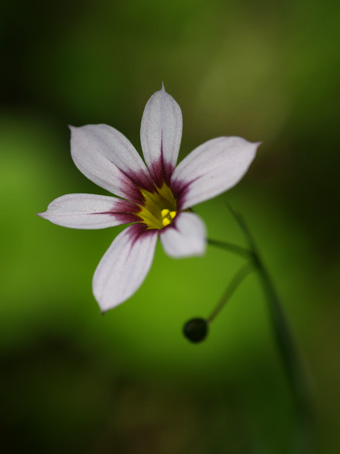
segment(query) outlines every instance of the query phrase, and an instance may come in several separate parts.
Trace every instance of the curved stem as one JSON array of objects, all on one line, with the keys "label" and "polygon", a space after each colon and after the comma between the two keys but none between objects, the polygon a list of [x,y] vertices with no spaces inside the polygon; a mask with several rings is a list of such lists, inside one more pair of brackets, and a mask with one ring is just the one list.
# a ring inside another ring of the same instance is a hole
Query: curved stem
[{"label": "curved stem", "polygon": [[247,262],[236,274],[232,280],[227,287],[221,298],[216,306],[211,313],[206,319],[206,323],[211,323],[218,314],[222,309],[237,288],[240,284],[250,272],[254,271],[254,266],[253,262]]},{"label": "curved stem", "polygon": [[251,251],[243,247],[227,242],[212,239],[208,238],[207,241],[208,244],[216,247],[224,249],[242,256],[248,258],[252,257],[251,256]]},{"label": "curved stem", "polygon": [[232,211],[233,215],[246,235],[247,240],[254,259],[254,263],[259,273],[265,293],[267,297],[269,311],[280,355],[290,384],[295,395],[301,403],[305,400],[306,389],[308,389],[293,339],[293,337],[285,317],[281,302],[274,285],[258,251],[257,247],[246,223],[242,216]]},{"label": "curved stem", "polygon": [[[294,447],[294,452],[303,453],[311,453],[316,452],[316,447],[312,437],[313,432],[312,428],[313,424],[312,412],[310,402],[309,383],[306,378],[295,344],[291,331],[282,308],[281,302],[274,285],[266,268],[263,263],[253,238],[245,221],[242,216],[228,207],[234,217],[243,231],[249,246],[250,250],[218,241],[207,241],[211,244],[240,253],[240,250],[247,251],[248,256],[252,257],[252,264],[258,272],[263,286],[264,291],[267,297],[269,313],[271,320],[274,334],[284,370],[291,388],[296,407],[300,430],[299,437]],[[212,316],[213,319],[225,303],[220,302]],[[236,280],[237,274],[231,284],[235,281],[237,285],[242,281],[243,277]],[[226,292],[224,296],[230,297]],[[233,287],[230,294],[234,291]]]}]

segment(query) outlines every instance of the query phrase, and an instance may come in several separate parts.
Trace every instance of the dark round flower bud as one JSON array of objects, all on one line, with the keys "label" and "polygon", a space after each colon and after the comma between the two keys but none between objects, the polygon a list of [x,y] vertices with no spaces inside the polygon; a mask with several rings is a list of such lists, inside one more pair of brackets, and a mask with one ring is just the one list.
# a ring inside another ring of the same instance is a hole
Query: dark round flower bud
[{"label": "dark round flower bud", "polygon": [[186,338],[190,341],[194,343],[197,343],[203,341],[207,335],[208,331],[208,325],[207,321],[201,318],[194,318],[185,323],[184,327],[183,328],[183,333]]}]

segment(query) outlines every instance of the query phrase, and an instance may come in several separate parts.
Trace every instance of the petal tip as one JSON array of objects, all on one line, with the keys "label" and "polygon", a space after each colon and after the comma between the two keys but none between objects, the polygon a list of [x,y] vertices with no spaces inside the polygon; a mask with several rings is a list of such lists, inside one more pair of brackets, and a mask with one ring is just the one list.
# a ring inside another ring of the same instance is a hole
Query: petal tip
[{"label": "petal tip", "polygon": [[76,138],[78,134],[78,130],[82,128],[81,127],[77,127],[72,125],[68,125],[68,126],[70,133],[71,137],[71,141],[75,139]]},{"label": "petal tip", "polygon": [[79,126],[68,125],[68,127],[71,133],[71,136],[77,136],[84,133],[89,125],[85,125]]},{"label": "petal tip", "polygon": [[103,288],[99,287],[96,283],[95,276],[96,278],[96,273],[95,273],[92,284],[92,288],[93,294],[99,306],[100,311],[102,315],[104,315],[110,310],[115,308],[126,301],[129,298],[121,299],[107,298],[107,294],[106,296]]}]

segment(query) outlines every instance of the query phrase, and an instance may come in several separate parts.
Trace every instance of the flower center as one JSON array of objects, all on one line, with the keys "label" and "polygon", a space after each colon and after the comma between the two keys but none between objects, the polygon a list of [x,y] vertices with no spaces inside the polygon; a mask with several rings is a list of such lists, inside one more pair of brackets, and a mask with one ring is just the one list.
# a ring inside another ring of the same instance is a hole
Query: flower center
[{"label": "flower center", "polygon": [[164,183],[160,188],[156,187],[155,191],[152,192],[142,189],[141,192],[144,198],[144,205],[140,205],[140,211],[136,214],[140,217],[142,222],[147,225],[147,229],[161,229],[171,224],[177,213],[177,205],[176,200],[169,186]]},{"label": "flower center", "polygon": [[161,212],[162,218],[162,222],[163,226],[166,226],[170,224],[176,215],[177,214],[176,211],[171,211],[168,209],[163,209]]}]

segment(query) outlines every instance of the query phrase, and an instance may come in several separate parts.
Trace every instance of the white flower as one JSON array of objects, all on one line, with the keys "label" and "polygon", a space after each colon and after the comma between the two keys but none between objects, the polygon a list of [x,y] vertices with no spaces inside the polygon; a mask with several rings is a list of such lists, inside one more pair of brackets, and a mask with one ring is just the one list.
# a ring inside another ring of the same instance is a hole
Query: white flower
[{"label": "white flower", "polygon": [[125,224],[131,224],[116,237],[98,265],[93,278],[93,292],[103,312],[120,304],[133,295],[143,282],[151,266],[158,236],[167,255],[177,258],[203,254],[206,246],[205,226],[199,216],[188,209],[193,206],[218,195],[234,186],[244,175],[255,156],[258,143],[253,144],[239,137],[222,137],[210,140],[194,150],[176,167],[182,133],[182,114],[179,105],[163,88],[154,93],[146,104],[141,123],[141,142],[145,163],[129,140],[114,128],[106,125],[87,125],[79,128],[71,127],[71,155],[78,169],[90,180],[119,197],[85,194],[73,194],[65,195],[54,200],[40,216],[58,225],[81,229],[99,229]]}]

